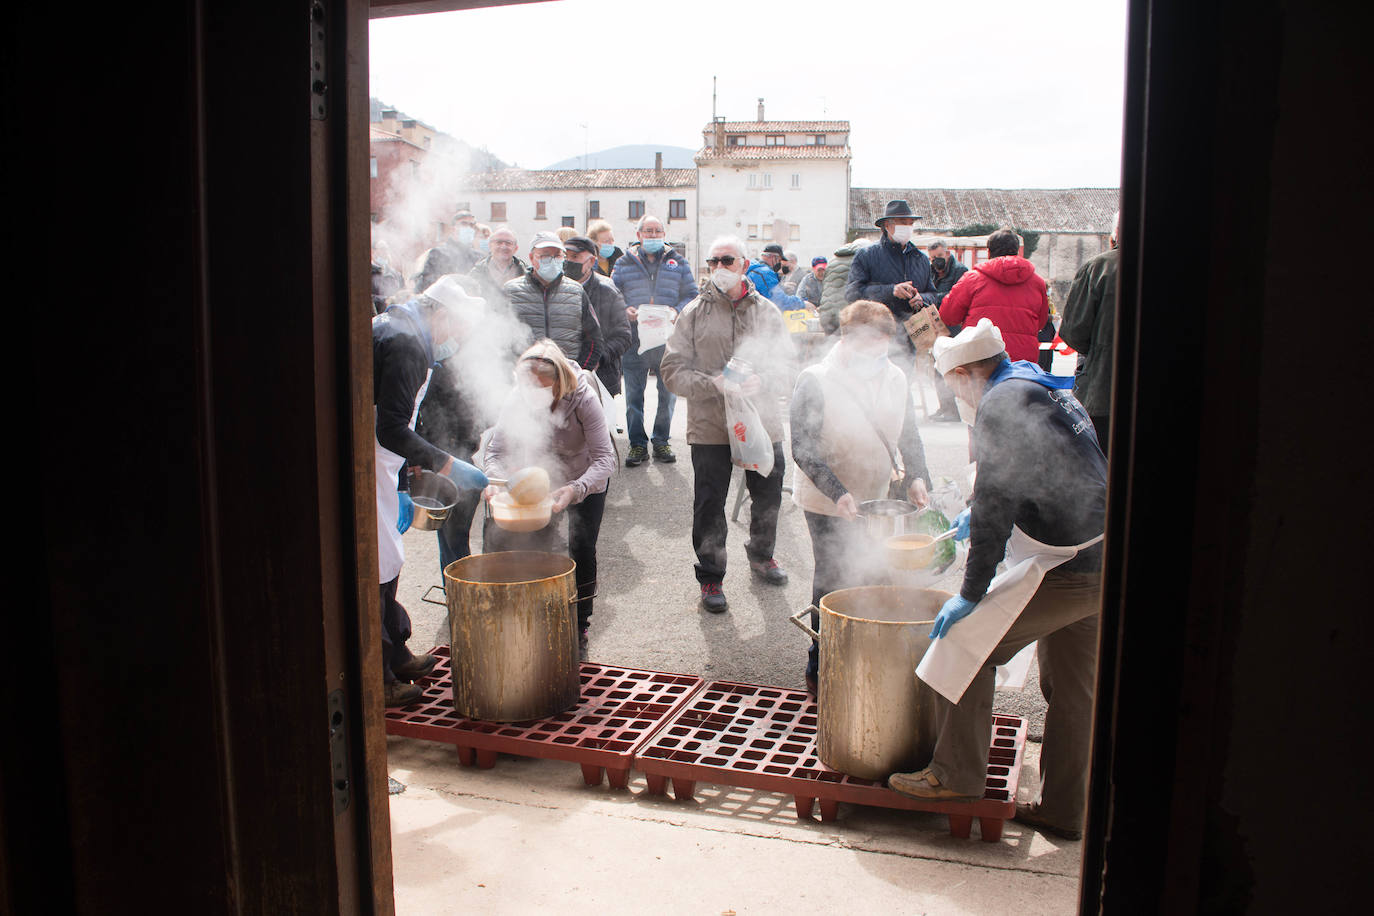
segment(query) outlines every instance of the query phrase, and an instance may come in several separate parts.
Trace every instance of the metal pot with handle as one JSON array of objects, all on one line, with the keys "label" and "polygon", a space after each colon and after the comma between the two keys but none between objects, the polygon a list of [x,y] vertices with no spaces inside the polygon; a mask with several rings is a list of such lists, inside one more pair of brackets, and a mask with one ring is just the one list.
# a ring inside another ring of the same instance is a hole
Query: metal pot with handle
[{"label": "metal pot with handle", "polygon": [[445,594],[449,612],[452,659],[453,702],[455,711],[468,718],[507,722],[546,718],[574,706],[580,698],[580,670],[577,644],[575,563],[565,555],[532,551],[510,551],[470,556],[450,563],[444,570]]},{"label": "metal pot with handle", "polygon": [[[811,606],[790,617],[793,623],[821,644],[818,688],[818,755],[830,768],[865,779],[883,780],[892,772],[917,770],[928,764],[933,754],[936,732],[932,691],[913,673],[929,645],[929,633],[936,615],[951,593],[939,590],[869,585],[832,592],[822,598],[819,607]],[[803,615],[820,612],[819,634],[802,620]]]},{"label": "metal pot with handle", "polygon": [[862,501],[858,506],[858,513],[867,534],[880,547],[884,544],[887,538],[912,531],[918,508],[913,504],[903,500],[883,499]]},{"label": "metal pot with handle", "polygon": [[412,476],[410,482],[410,493],[413,505],[412,527],[422,530],[437,530],[442,527],[449,513],[459,499],[459,490],[455,482],[447,476],[425,469]]}]

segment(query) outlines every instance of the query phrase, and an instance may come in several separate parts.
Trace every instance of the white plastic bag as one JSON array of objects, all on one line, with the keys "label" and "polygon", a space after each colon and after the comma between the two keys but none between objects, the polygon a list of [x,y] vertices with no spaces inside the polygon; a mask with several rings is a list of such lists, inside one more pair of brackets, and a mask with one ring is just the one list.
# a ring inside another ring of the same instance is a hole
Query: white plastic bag
[{"label": "white plastic bag", "polygon": [[639,345],[638,352],[642,354],[651,349],[665,345],[671,333],[676,316],[676,312],[672,307],[656,305],[646,305],[638,307],[637,318],[639,333]]},{"label": "white plastic bag", "polygon": [[755,407],[747,398],[728,387],[725,394],[726,419],[732,462],[737,466],[766,476],[770,475],[774,465],[774,452],[772,443]]}]

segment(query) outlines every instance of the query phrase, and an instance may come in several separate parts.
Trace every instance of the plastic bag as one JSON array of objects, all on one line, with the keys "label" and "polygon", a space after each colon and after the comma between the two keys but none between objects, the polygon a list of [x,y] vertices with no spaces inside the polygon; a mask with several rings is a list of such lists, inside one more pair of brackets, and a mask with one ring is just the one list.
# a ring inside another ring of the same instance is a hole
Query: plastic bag
[{"label": "plastic bag", "polygon": [[637,317],[640,341],[638,351],[641,355],[652,348],[664,346],[671,333],[676,317],[676,312],[672,307],[655,305],[645,305],[638,308]]},{"label": "plastic bag", "polygon": [[770,438],[754,405],[741,394],[727,386],[725,394],[726,419],[732,462],[737,466],[767,476],[771,473],[774,463],[774,449]]}]

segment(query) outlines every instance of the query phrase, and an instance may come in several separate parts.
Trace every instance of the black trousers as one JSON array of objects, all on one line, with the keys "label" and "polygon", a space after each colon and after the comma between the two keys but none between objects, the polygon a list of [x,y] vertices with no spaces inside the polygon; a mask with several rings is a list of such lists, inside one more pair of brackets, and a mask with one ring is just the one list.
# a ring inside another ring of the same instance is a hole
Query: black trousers
[{"label": "black trousers", "polygon": [[1108,438],[1110,430],[1110,415],[1098,415],[1089,417],[1094,426],[1099,445],[1104,454],[1108,451]]},{"label": "black trousers", "polygon": [[[811,600],[816,607],[825,595],[841,589],[872,585],[886,585],[888,578],[881,554],[873,550],[862,522],[851,522],[839,517],[804,511],[804,515],[812,542],[814,567]],[[818,644],[813,641],[808,651],[806,674],[814,678],[818,673]],[[810,618],[813,628],[819,628],[819,614],[813,613]]]},{"label": "black trousers", "polygon": [[399,576],[380,585],[381,607],[382,656],[384,683],[391,683],[397,680],[393,672],[393,666],[402,664],[412,658],[412,654],[405,645],[411,635],[411,622],[406,610],[396,599]]},{"label": "black trousers", "polygon": [[461,490],[457,501],[443,524],[437,532],[440,572],[440,583],[444,583],[443,572],[449,564],[470,555],[469,539],[471,526],[477,508],[481,502],[481,490]]},{"label": "black trousers", "polygon": [[[731,461],[729,445],[706,445],[692,444],[691,450],[694,478],[693,545],[698,561],[695,567],[697,581],[702,584],[723,582],[726,570],[727,525],[725,507],[734,466]],[[767,477],[751,471],[745,471],[745,483],[750,495],[750,538],[745,547],[750,562],[765,561],[773,558],[785,470],[782,442],[775,442],[774,447],[774,468]]]},{"label": "black trousers", "polygon": [[[593,600],[596,593],[598,572],[596,547],[609,487],[605,492],[590,494],[581,502],[568,507],[562,514],[566,519],[566,552],[576,565],[575,576],[578,597],[577,612],[579,629],[585,629],[593,612]],[[563,532],[565,523],[556,519],[540,531],[521,533],[501,530],[488,515],[483,524],[483,552],[530,550],[558,553],[564,552]]]}]

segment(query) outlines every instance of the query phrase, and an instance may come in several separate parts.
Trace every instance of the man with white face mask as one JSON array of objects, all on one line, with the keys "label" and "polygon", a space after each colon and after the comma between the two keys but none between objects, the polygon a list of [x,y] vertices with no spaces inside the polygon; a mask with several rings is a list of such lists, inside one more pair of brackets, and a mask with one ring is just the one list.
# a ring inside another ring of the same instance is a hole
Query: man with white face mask
[{"label": "man with white face mask", "polygon": [[476,232],[477,220],[469,210],[460,210],[455,214],[449,235],[443,243],[429,250],[424,257],[423,265],[412,286],[416,290],[426,290],[442,276],[449,274],[461,274],[469,272],[482,255],[476,246]]},{"label": "man with white face mask", "polygon": [[[965,408],[977,412],[971,438],[978,471],[970,508],[958,521],[970,534],[970,549],[960,592],[945,602],[931,632],[932,645],[917,671],[931,687],[938,734],[933,759],[925,771],[892,774],[888,785],[905,795],[932,800],[972,800],[983,796],[991,731],[994,669],[1037,640],[1041,685],[1048,704],[1041,758],[1042,794],[1039,804],[1017,807],[1017,819],[1057,836],[1081,837],[1086,798],[1100,604],[1100,576],[1106,488],[1106,462],[1086,412],[1071,392],[1074,379],[1050,375],[1033,362],[1009,360],[1001,332],[986,318],[934,344],[935,365]],[[971,656],[975,664],[934,664],[940,659]],[[1005,556],[1008,570],[994,580],[995,569]],[[946,653],[939,643],[948,638],[956,651]]]},{"label": "man with white face mask", "polygon": [[753,575],[772,585],[786,585],[787,577],[773,556],[784,475],[780,398],[791,390],[793,379],[792,343],[778,308],[757,293],[744,276],[748,263],[741,240],[727,236],[712,243],[706,263],[711,270],[698,295],[683,310],[666,345],[660,375],[670,391],[688,401],[687,439],[691,450],[694,492],[692,543],[698,559],[695,569],[704,609],[715,614],[728,609],[722,586],[726,564],[726,498],[733,470],[725,401],[724,368],[735,357],[748,363],[748,369],[735,364],[741,375],[739,393],[752,403],[773,448],[773,468],[767,476],[746,469],[743,478],[751,497],[750,540],[744,545]]},{"label": "man with white face mask", "polygon": [[566,252],[563,242],[555,232],[542,231],[535,234],[530,246],[530,268],[526,274],[505,284],[503,292],[516,318],[530,328],[531,340],[548,339],[554,341],[566,357],[582,368],[595,371],[605,348],[596,313],[587,292],[581,284],[565,276],[564,267]]},{"label": "man with white face mask", "polygon": [[897,323],[889,356],[909,377],[914,367],[915,349],[903,326],[904,322],[934,298],[935,290],[929,258],[911,241],[917,217],[904,199],[887,202],[884,215],[875,221],[882,234],[880,240],[857,253],[851,265],[845,289],[845,300],[852,302],[862,299],[880,302],[889,309]]},{"label": "man with white face mask", "polygon": [[[823,596],[839,589],[886,583],[881,555],[868,548],[858,506],[866,500],[886,499],[895,482],[902,495],[920,507],[928,504],[930,480],[907,378],[887,358],[888,344],[894,331],[892,316],[883,304],[860,299],[840,312],[840,342],[819,362],[800,374],[791,401],[791,451],[799,472],[795,478],[794,503],[803,510],[812,542],[814,562],[812,604],[818,605]],[[815,693],[819,649],[814,641],[809,649],[805,677],[808,688]]]}]

